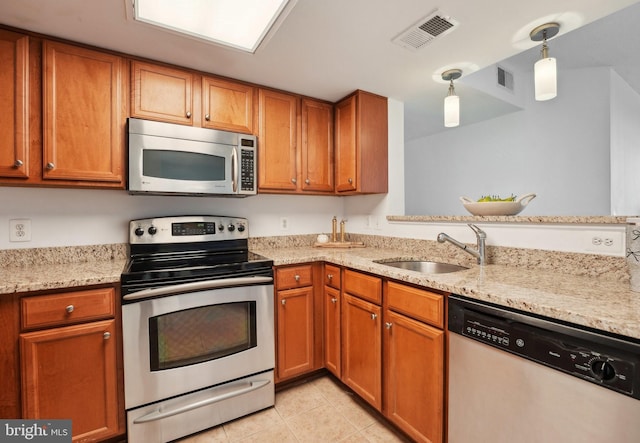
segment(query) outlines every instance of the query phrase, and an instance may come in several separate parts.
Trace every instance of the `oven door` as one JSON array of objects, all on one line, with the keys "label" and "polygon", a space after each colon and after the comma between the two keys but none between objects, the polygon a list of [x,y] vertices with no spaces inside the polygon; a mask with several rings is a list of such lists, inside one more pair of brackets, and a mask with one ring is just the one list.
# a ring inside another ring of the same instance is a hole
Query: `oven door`
[{"label": "oven door", "polygon": [[[137,301],[123,305],[123,342],[125,385],[125,404],[127,409],[205,388],[250,375],[273,369],[275,360],[273,304],[273,283],[181,292],[157,298],[136,300],[136,292],[127,296]],[[166,294],[172,294],[172,287],[160,288]],[[173,288],[187,288],[190,284],[182,284]],[[203,287],[204,282],[198,282],[194,287]],[[153,290],[141,291],[142,295]]]},{"label": "oven door", "polygon": [[129,192],[134,193],[140,192],[164,194],[233,194],[237,192],[237,179],[235,171],[237,167],[237,150],[236,146],[217,143],[135,134],[129,134]]}]

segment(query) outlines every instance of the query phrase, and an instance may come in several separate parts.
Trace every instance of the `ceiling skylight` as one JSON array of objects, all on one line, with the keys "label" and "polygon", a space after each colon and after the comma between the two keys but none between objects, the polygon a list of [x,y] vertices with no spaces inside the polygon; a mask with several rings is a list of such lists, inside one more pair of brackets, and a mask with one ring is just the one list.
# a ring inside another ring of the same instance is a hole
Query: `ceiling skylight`
[{"label": "ceiling skylight", "polygon": [[267,35],[272,35],[296,2],[296,0],[194,0],[185,1],[164,0],[133,0],[134,6],[134,19],[152,25],[164,28],[171,31],[253,53],[263,41]]}]

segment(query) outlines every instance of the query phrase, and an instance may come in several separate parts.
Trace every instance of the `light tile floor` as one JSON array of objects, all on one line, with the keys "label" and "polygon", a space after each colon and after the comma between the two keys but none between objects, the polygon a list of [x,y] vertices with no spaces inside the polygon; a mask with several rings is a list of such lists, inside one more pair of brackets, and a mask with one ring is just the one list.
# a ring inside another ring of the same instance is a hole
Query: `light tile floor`
[{"label": "light tile floor", "polygon": [[367,405],[356,399],[328,375],[276,393],[275,406],[270,408],[213,428],[180,440],[180,443],[257,442],[267,443],[271,442],[284,443],[294,442],[313,443],[341,442],[345,443],[390,442],[400,442],[404,443],[409,442],[382,422]]}]

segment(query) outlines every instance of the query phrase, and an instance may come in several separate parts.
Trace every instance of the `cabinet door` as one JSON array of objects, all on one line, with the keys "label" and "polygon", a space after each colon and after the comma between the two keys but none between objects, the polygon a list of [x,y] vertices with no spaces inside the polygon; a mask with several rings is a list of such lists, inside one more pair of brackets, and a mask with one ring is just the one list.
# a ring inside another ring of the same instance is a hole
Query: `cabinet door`
[{"label": "cabinet door", "polygon": [[132,116],[142,118],[186,125],[193,125],[193,88],[194,74],[190,72],[138,61],[131,61],[132,81]]},{"label": "cabinet door", "polygon": [[0,29],[0,110],[0,172],[0,177],[21,178],[27,178],[29,174],[29,133],[28,102],[28,66],[29,38],[24,35]]},{"label": "cabinet door", "polygon": [[341,314],[340,290],[325,285],[324,302],[324,366],[337,377],[341,377],[341,326],[340,322]]},{"label": "cabinet door", "polygon": [[202,86],[203,126],[209,128],[253,134],[253,116],[254,89],[252,86],[209,77],[203,77]]},{"label": "cabinet door", "polygon": [[341,192],[356,191],[357,179],[356,161],[358,153],[357,149],[358,143],[356,128],[356,96],[351,96],[336,105],[335,110],[335,128],[336,134],[335,157],[335,187],[337,192]]},{"label": "cabinet door", "polygon": [[382,403],[382,384],[381,333],[380,326],[381,320],[381,307],[344,293],[343,297],[342,310],[342,381],[350,387],[366,401],[380,411]]},{"label": "cabinet door", "polygon": [[313,370],[314,366],[314,337],[313,332],[314,328],[313,315],[313,287],[305,287],[304,288],[294,289],[278,292],[277,303],[277,373],[279,381],[291,377]]},{"label": "cabinet door", "polygon": [[295,96],[268,90],[260,89],[259,94],[259,120],[258,149],[259,173],[258,182],[260,191],[296,191],[298,187],[297,182],[298,178],[297,153],[297,132],[296,125],[298,101],[299,99]]},{"label": "cabinet door", "polygon": [[115,435],[120,432],[118,418],[115,319],[21,334],[20,339],[22,374],[22,391],[23,417],[35,419],[73,419],[73,441],[88,439],[95,440]]},{"label": "cabinet door", "polygon": [[399,314],[386,310],[385,315],[385,415],[415,440],[421,442],[441,442],[443,437],[444,377],[444,359],[443,354],[444,332]]},{"label": "cabinet door", "polygon": [[123,177],[125,116],[123,94],[123,60],[118,56],[55,42],[44,41],[43,112],[44,137],[43,156],[43,179],[48,180],[58,180],[102,182],[103,186],[124,187]]},{"label": "cabinet door", "polygon": [[334,191],[333,141],[333,107],[328,104],[308,99],[303,99],[301,109],[301,167],[303,183],[300,188],[305,191],[324,192],[330,193]]}]

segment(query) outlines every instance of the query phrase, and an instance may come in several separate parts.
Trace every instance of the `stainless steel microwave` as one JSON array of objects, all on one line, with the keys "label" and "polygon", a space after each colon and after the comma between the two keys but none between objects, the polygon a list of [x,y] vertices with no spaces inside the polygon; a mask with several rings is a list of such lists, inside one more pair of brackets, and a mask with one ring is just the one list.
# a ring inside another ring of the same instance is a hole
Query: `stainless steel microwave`
[{"label": "stainless steel microwave", "polygon": [[193,127],[133,118],[128,118],[128,191],[133,194],[141,193],[167,195],[223,195],[240,196],[255,195],[257,191],[257,140],[255,136],[225,131]]}]

